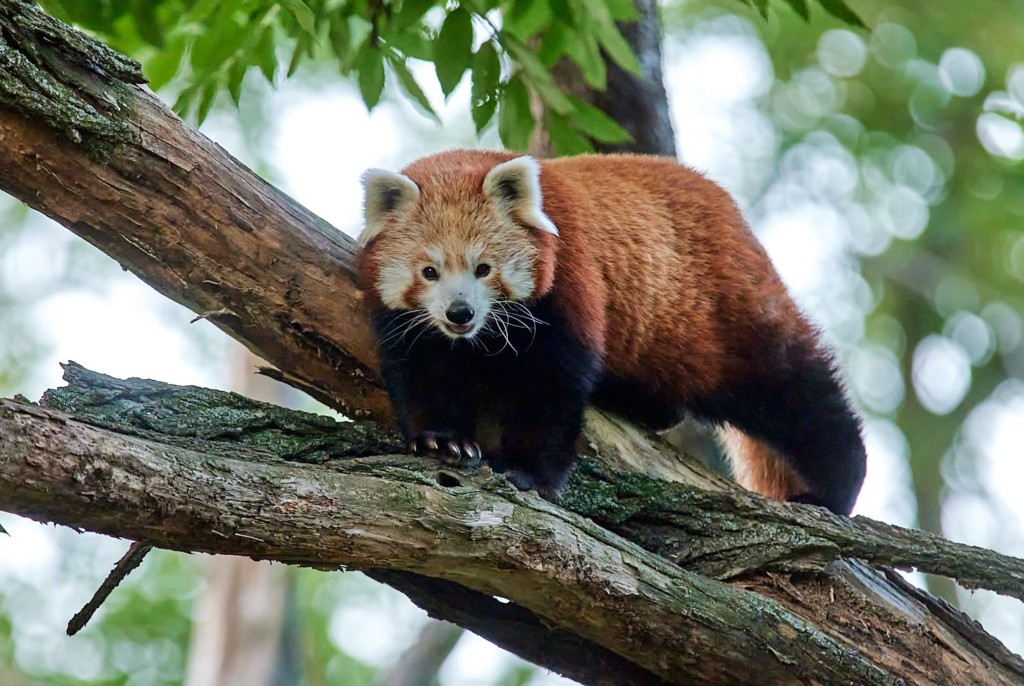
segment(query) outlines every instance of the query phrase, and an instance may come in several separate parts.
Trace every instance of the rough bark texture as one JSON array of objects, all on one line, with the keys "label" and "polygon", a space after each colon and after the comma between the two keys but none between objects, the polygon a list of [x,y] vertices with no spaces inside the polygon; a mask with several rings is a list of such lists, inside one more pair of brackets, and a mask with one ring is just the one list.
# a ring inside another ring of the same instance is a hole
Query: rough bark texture
[{"label": "rough bark texture", "polygon": [[[753,669],[770,683],[891,683],[896,676],[912,683],[975,683],[1009,684],[1024,677],[1024,663],[961,621],[959,625],[934,617],[912,596],[894,597],[887,578],[860,564],[847,564],[816,571],[822,559],[855,545],[867,551],[876,538],[859,522],[823,515],[815,508],[782,506],[742,492],[695,492],[692,486],[616,472],[592,460],[573,477],[562,508],[514,489],[492,473],[462,474],[417,458],[384,455],[401,447],[393,432],[370,423],[341,423],[248,400],[238,395],[138,380],[117,380],[68,365],[69,386],[47,392],[41,406],[0,400],[0,499],[8,509],[39,519],[55,520],[172,549],[229,553],[319,567],[372,569],[371,575],[430,595],[420,600],[436,614],[475,612],[485,625],[499,602],[478,597],[500,595],[514,602],[494,615],[530,626],[547,626],[545,641],[530,633],[496,637],[505,644],[587,683],[740,683]],[[727,565],[730,585],[704,575],[722,566],[703,556],[676,555],[677,566],[656,553],[673,552],[681,538],[706,551],[710,540],[722,549],[771,536],[771,522],[796,531],[784,565],[814,571],[764,574],[764,555],[751,555],[753,566]],[[933,536],[907,531],[905,557],[932,556]],[[624,523],[647,550],[601,527]],[[462,601],[444,581],[476,592]],[[549,653],[554,645],[574,659],[568,663]],[[685,505],[691,495],[704,505],[690,512]],[[1019,576],[1021,561],[1004,560]],[[963,550],[946,542],[953,557]]]},{"label": "rough bark texture", "polygon": [[[180,549],[240,554],[308,565],[359,567],[405,591],[434,614],[471,628],[528,657],[587,683],[748,683],[753,673],[761,683],[1012,684],[1024,680],[1024,665],[967,618],[860,562],[832,561],[844,548],[869,557],[879,549],[867,537],[878,532],[803,508],[771,505],[674,456],[671,449],[613,418],[591,414],[586,453],[602,460],[578,471],[561,508],[517,491],[490,474],[466,476],[411,457],[381,457],[401,448],[395,434],[372,425],[283,412],[236,397],[92,379],[97,393],[50,393],[45,408],[8,401],[0,403],[0,503],[9,511]],[[351,264],[352,243],[247,171],[226,153],[175,118],[142,86],[132,65],[45,17],[23,0],[0,0],[0,187],[66,225],[168,296],[208,317],[277,367],[281,375],[351,416],[389,417],[386,399],[376,380],[370,335]],[[912,559],[889,546],[884,561],[947,563],[933,540],[920,539],[924,546]],[[970,553],[1006,565],[1005,592],[1019,587],[1021,569],[1011,561]],[[970,583],[996,585],[1003,573],[987,580],[982,569]],[[607,465],[644,472],[634,476],[609,470]],[[493,593],[514,601],[505,605],[489,599]],[[726,494],[694,493],[687,485]],[[674,479],[668,486],[643,475]]]},{"label": "rough bark texture", "polygon": [[106,253],[160,292],[216,324],[329,405],[353,416],[390,417],[386,395],[374,379],[376,365],[368,319],[363,312],[352,262],[353,242],[245,168],[223,149],[182,122],[142,85],[141,73],[124,65],[130,62],[43,15],[36,6],[22,0],[2,0],[0,12],[0,188],[57,221]]}]

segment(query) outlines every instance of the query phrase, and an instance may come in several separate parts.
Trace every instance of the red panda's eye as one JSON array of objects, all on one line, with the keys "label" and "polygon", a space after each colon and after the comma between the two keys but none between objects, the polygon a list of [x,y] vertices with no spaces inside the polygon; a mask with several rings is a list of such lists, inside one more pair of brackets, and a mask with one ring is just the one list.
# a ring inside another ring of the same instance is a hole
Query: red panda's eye
[{"label": "red panda's eye", "polygon": [[433,281],[438,279],[439,275],[436,269],[431,266],[423,268],[422,274],[425,279]]},{"label": "red panda's eye", "polygon": [[478,278],[482,278],[486,276],[490,273],[491,269],[490,265],[486,264],[479,264],[475,270],[475,276]]}]

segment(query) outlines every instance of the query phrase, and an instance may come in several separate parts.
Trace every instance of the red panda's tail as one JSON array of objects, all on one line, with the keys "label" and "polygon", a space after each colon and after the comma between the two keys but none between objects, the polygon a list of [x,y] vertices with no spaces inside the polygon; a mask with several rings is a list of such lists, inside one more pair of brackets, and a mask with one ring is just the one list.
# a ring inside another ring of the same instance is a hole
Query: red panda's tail
[{"label": "red panda's tail", "polygon": [[795,470],[790,460],[765,443],[755,440],[738,429],[728,424],[724,424],[719,428],[718,433],[736,480],[741,485],[748,489],[774,499],[785,501],[807,493],[809,488],[806,482]]}]

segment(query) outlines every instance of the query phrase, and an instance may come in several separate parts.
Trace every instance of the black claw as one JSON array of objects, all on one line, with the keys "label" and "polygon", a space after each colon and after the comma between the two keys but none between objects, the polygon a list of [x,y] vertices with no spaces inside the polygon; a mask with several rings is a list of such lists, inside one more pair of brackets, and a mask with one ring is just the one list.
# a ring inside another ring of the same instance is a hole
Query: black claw
[{"label": "black claw", "polygon": [[444,430],[442,431],[423,431],[410,440],[408,444],[408,450],[411,454],[435,457],[444,464],[460,467],[475,467],[480,464],[482,457],[482,452],[478,444],[471,439],[460,436],[454,431]]}]

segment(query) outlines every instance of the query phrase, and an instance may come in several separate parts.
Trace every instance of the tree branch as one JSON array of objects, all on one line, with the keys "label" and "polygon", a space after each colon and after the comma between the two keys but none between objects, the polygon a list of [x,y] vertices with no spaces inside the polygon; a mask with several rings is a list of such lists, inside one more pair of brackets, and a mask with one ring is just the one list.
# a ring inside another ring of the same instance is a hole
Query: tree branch
[{"label": "tree branch", "polygon": [[[38,6],[24,0],[0,0],[0,41],[15,35],[19,41],[0,42],[0,188],[55,220],[112,257],[158,291],[208,319],[322,399],[349,416],[391,417],[387,397],[376,380],[376,362],[368,318],[364,314],[352,261],[354,242],[253,174],[219,146],[186,125],[139,82],[142,77],[125,57],[114,63],[110,50],[72,29],[44,16]],[[23,93],[52,93],[52,97],[27,101]]]},{"label": "tree branch", "polygon": [[[990,590],[1024,601],[1024,561],[992,551],[949,541],[931,533],[890,525],[861,516],[846,519],[819,507],[778,503],[745,491],[709,492],[621,472],[611,473],[586,461],[580,470],[587,470],[594,481],[580,481],[562,502],[563,506],[591,517],[596,522],[693,571],[722,580],[766,570],[820,570],[827,563],[843,557],[955,578],[965,588]],[[671,537],[650,526],[652,521],[671,526]],[[600,499],[610,508],[593,511],[592,504]]]},{"label": "tree branch", "polygon": [[74,615],[68,623],[66,631],[67,635],[72,636],[84,628],[95,613],[106,599],[126,576],[141,563],[147,554],[152,550],[152,545],[145,543],[135,542],[117,563],[91,598],[81,610]]},{"label": "tree branch", "polygon": [[[0,407],[0,432],[4,437],[0,497],[9,509],[39,519],[55,519],[107,534],[139,539],[168,549],[235,554],[327,568],[383,567],[451,581],[488,595],[503,595],[552,623],[598,643],[666,680],[681,672],[724,671],[737,679],[754,666],[777,684],[793,680],[779,654],[808,666],[806,676],[826,683],[838,680],[844,668],[864,683],[887,683],[885,673],[855,650],[813,630],[773,601],[687,572],[535,496],[519,493],[496,477],[460,478],[443,488],[422,460],[400,457],[332,462],[329,466],[298,467],[275,462],[267,452],[214,440],[161,443],[82,424],[65,415],[4,401]],[[743,655],[721,655],[717,664],[695,664],[696,656],[711,652],[722,642],[739,645],[752,640],[761,648]],[[50,496],[54,483],[64,484],[65,496],[55,503]]]},{"label": "tree branch", "polygon": [[[248,400],[233,394],[139,380],[117,380],[68,364],[69,386],[47,392],[42,407],[0,400],[0,499],[8,509],[35,518],[62,522],[171,549],[238,554],[320,567],[374,568],[372,574],[416,594],[431,589],[435,596],[418,600],[435,613],[453,613],[466,624],[467,609],[500,640],[508,614],[529,632],[504,642],[552,665],[549,648],[557,637],[562,655],[597,655],[602,672],[623,683],[675,683],[682,672],[696,683],[729,683],[755,668],[774,684],[805,678],[831,684],[851,673],[859,683],[890,683],[891,675],[949,684],[941,659],[920,672],[890,666],[909,662],[920,631],[939,645],[954,645],[959,660],[976,663],[987,653],[942,625],[923,629],[919,608],[900,620],[916,627],[901,641],[893,641],[894,608],[859,605],[834,600],[854,583],[880,585],[884,581],[858,566],[802,584],[767,577],[776,587],[811,594],[816,583],[831,586],[830,621],[822,622],[794,600],[744,591],[760,582],[748,576],[735,585],[723,584],[679,567],[597,526],[621,501],[600,492],[624,482],[626,492],[647,492],[657,507],[674,503],[670,519],[653,519],[651,510],[635,510],[636,498],[622,497],[635,539],[664,546],[693,538],[688,531],[701,531],[705,540],[725,540],[743,530],[762,540],[761,520],[770,526],[808,513],[741,493],[690,493],[705,505],[686,510],[688,487],[634,475],[617,474],[593,464],[573,477],[565,502],[577,515],[514,488],[486,470],[469,476],[411,456],[358,456],[400,444],[394,432],[366,423],[341,423]],[[993,684],[1024,676],[1024,666],[1003,651],[1001,672],[986,664]],[[516,603],[503,613],[488,599],[472,598],[460,604],[450,582],[485,596],[500,595]],[[846,614],[859,622],[854,643],[844,631]],[[554,661],[562,670],[594,661]],[[700,569],[707,558],[679,559]],[[608,683],[586,672],[587,683]]]}]

